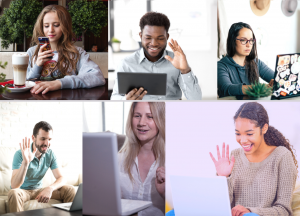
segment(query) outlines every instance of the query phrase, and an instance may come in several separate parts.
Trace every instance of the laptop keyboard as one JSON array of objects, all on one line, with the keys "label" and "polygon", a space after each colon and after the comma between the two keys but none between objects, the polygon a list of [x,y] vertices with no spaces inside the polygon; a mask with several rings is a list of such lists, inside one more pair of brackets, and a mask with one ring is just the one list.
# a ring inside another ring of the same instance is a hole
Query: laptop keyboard
[{"label": "laptop keyboard", "polygon": [[71,205],[69,204],[67,205],[62,205],[60,206],[66,208],[70,209]]}]

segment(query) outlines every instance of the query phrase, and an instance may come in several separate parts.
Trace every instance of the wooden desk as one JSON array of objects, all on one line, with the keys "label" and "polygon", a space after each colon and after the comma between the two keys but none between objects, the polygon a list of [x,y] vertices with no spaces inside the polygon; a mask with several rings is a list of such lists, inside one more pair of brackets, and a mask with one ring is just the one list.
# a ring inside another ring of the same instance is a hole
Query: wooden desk
[{"label": "wooden desk", "polygon": [[54,91],[49,92],[43,95],[41,93],[39,94],[32,94],[29,90],[25,92],[17,93],[5,93],[1,95],[0,96],[0,100],[109,100],[108,95],[108,81],[106,78],[106,84],[103,86],[96,87],[88,89],[62,89]]}]

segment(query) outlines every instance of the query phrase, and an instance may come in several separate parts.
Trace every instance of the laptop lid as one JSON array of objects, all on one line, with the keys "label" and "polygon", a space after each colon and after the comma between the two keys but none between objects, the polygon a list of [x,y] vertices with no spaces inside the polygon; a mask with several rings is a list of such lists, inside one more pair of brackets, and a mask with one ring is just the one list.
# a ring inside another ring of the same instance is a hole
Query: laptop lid
[{"label": "laptop lid", "polygon": [[148,95],[166,95],[167,83],[167,74],[165,73],[147,73],[125,72],[119,72],[117,73],[118,79],[118,84],[119,94],[126,94],[135,88],[140,89],[138,88],[142,87],[146,90]]},{"label": "laptop lid", "polygon": [[300,71],[300,53],[295,53],[293,54],[283,54],[277,55],[275,71],[274,82],[272,99],[283,99],[298,96],[300,96],[300,81],[299,77]]},{"label": "laptop lid", "polygon": [[197,177],[175,176],[170,176],[171,189],[172,193],[172,197],[174,209],[176,216],[187,216],[185,215],[194,216],[204,215],[207,216],[231,216],[231,209],[227,181],[226,177]]},{"label": "laptop lid", "polygon": [[117,136],[113,133],[83,133],[83,181],[85,185],[83,193],[83,214],[92,215],[105,215],[109,216],[114,215],[121,215],[121,196],[119,178],[117,152],[118,152],[117,145]]},{"label": "laptop lid", "polygon": [[83,209],[82,208],[82,184],[83,183],[79,184],[79,187],[73,201],[69,211],[74,211]]}]

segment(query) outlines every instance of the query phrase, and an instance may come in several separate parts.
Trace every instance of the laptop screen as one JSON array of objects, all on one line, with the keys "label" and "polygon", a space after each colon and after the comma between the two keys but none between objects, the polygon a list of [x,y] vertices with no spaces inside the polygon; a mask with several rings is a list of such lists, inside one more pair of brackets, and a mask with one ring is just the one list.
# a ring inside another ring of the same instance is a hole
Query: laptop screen
[{"label": "laptop screen", "polygon": [[273,90],[273,98],[280,99],[292,97],[296,96],[300,96],[300,80],[298,76],[299,76],[300,72],[300,53],[293,53],[295,54],[291,54],[277,55],[275,73],[274,83]]}]

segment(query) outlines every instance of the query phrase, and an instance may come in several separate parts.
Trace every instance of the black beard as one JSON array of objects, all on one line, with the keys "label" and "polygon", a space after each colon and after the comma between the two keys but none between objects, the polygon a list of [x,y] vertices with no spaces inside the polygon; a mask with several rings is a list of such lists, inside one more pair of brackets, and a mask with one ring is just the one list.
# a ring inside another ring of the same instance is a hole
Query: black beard
[{"label": "black beard", "polygon": [[145,55],[147,55],[153,58],[157,58],[157,57],[161,58],[162,54],[163,55],[165,48],[166,50],[167,43],[164,48],[157,54],[157,56],[151,56],[147,50],[147,48],[146,48],[142,45]]},{"label": "black beard", "polygon": [[[39,152],[43,154],[47,152],[45,151],[47,151],[49,147],[47,147],[47,145],[38,146],[36,143],[36,140],[35,143],[34,143],[36,148],[40,151]],[[43,152],[42,147],[46,147],[48,148],[44,151]]]}]

